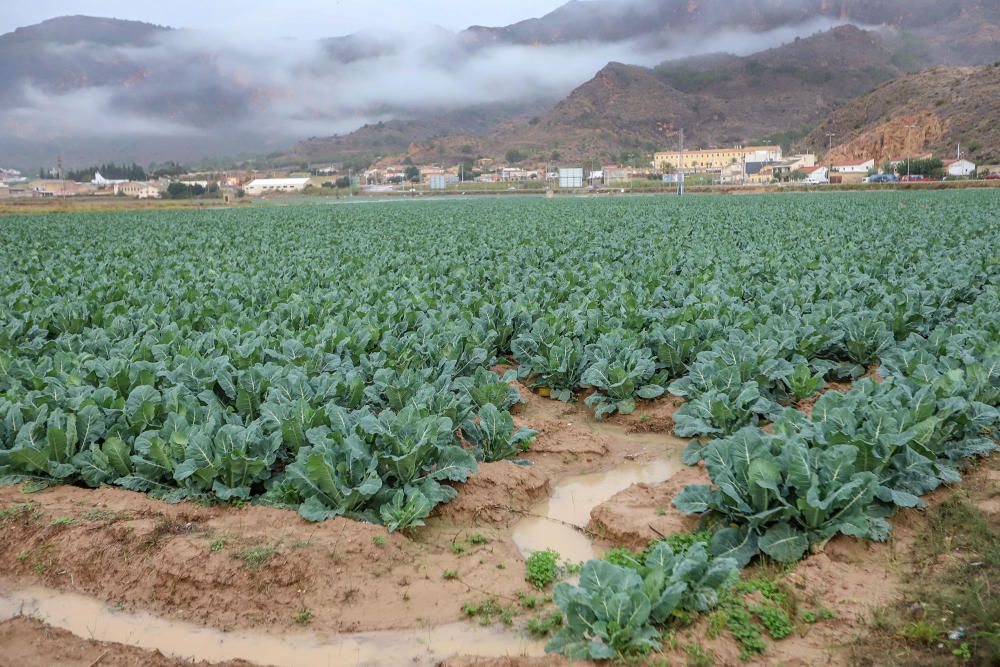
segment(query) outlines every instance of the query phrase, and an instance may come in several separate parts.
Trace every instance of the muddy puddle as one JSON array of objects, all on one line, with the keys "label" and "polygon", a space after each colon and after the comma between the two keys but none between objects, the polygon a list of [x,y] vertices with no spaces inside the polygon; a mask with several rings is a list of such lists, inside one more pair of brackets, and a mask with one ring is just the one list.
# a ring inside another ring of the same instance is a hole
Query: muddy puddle
[{"label": "muddy puddle", "polygon": [[557,484],[550,498],[534,507],[530,516],[518,522],[511,537],[524,557],[535,551],[550,549],[557,551],[564,560],[578,562],[589,560],[600,556],[603,550],[596,546],[584,530],[590,520],[592,510],[618,493],[637,483],[656,483],[666,481],[684,467],[680,458],[686,442],[672,436],[663,434],[630,434],[621,426],[605,424],[592,424],[593,430],[608,439],[612,446],[629,448],[636,461],[623,464],[605,472],[568,477]]},{"label": "muddy puddle", "polygon": [[385,631],[324,636],[320,634],[273,635],[260,631],[224,632],[141,613],[133,614],[119,612],[96,600],[76,594],[58,592],[36,586],[12,592],[0,591],[0,622],[21,614],[35,618],[85,639],[120,643],[149,650],[158,650],[171,657],[217,662],[240,659],[263,665],[286,667],[384,667],[400,665],[433,665],[451,656],[472,654],[485,657],[544,656],[544,643],[532,641],[500,628],[485,628],[466,623],[457,623],[417,630]]}]

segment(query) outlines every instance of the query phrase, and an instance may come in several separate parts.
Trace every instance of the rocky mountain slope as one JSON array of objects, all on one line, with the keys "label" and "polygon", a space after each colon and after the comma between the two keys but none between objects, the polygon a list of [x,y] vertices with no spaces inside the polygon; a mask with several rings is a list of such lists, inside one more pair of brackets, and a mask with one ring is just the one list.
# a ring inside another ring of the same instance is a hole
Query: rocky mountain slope
[{"label": "rocky mountain slope", "polygon": [[907,75],[881,85],[871,92],[838,108],[799,143],[801,149],[825,154],[828,133],[835,134],[833,151],[827,159],[842,160],[874,157],[880,166],[886,160],[932,152],[941,156],[955,156],[960,143],[964,155],[980,164],[1000,164],[1000,64],[972,68],[933,68]]},{"label": "rocky mountain slope", "polygon": [[539,160],[611,161],[630,151],[644,152],[678,146],[682,127],[688,147],[742,143],[755,139],[788,143],[801,137],[839,105],[900,74],[900,69],[891,63],[881,36],[848,25],[747,57],[718,55],[666,62],[652,69],[612,62],[546,114],[511,130],[486,137],[458,137],[435,140],[431,149],[422,143],[411,148],[413,159],[456,159],[458,147],[473,144],[477,153],[498,158],[511,148]]}]

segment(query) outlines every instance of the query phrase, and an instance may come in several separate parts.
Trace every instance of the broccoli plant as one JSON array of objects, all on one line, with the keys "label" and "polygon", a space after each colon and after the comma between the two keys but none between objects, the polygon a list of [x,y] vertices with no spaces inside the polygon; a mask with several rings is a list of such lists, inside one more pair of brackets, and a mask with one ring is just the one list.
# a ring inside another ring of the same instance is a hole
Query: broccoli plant
[{"label": "broccoli plant", "polygon": [[583,565],[579,586],[561,582],[554,587],[554,602],[566,616],[566,624],[547,644],[546,651],[561,653],[571,659],[623,659],[645,655],[660,648],[662,628],[668,624],[675,611],[704,612],[717,605],[720,592],[731,586],[738,576],[738,564],[731,558],[711,558],[703,543],[697,543],[681,553],[675,553],[665,540],[652,548],[638,567],[622,567],[603,560],[592,560]]},{"label": "broccoli plant", "polygon": [[664,387],[648,383],[656,371],[656,365],[649,350],[642,348],[618,334],[601,336],[597,343],[587,346],[587,355],[594,361],[583,375],[582,381],[593,386],[598,390],[586,399],[587,406],[596,407],[597,420],[616,411],[624,414],[630,414],[635,411],[635,398],[652,399],[664,394]]},{"label": "broccoli plant", "polygon": [[475,419],[467,420],[462,427],[462,433],[474,448],[477,461],[493,462],[513,458],[527,449],[536,432],[525,427],[516,428],[510,414],[505,411],[501,412],[491,403],[486,403],[479,412]]}]

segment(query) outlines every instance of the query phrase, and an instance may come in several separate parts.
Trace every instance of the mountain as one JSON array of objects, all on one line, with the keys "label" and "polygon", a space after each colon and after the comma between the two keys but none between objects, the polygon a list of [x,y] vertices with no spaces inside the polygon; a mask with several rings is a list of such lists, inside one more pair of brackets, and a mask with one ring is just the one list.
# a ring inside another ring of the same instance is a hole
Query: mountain
[{"label": "mountain", "polygon": [[[395,145],[412,144],[407,151],[415,161],[464,160],[471,145],[477,154],[499,158],[513,148],[537,158],[590,159],[678,144],[680,127],[685,128],[688,146],[768,140],[791,145],[842,103],[908,71],[936,65],[984,64],[1000,59],[1000,3],[996,0],[889,0],[874,3],[866,0],[661,0],[604,2],[573,1],[546,16],[499,28],[472,27],[459,35],[472,48],[516,44],[540,47],[553,44],[619,42],[636,44],[650,52],[681,42],[686,48],[698,39],[724,47],[740,43],[737,31],[756,33],[809,24],[819,19],[853,22],[876,29],[864,30],[848,25],[812,37],[789,38],[790,43],[746,57],[720,53],[667,61],[652,69],[613,61],[546,113],[531,117],[520,126],[482,134],[454,128],[428,143],[420,132],[402,132]],[[379,134],[366,127],[362,135],[338,138],[363,154],[365,141],[380,141]],[[309,141],[296,147],[296,152],[310,153]]]},{"label": "mountain", "polygon": [[[424,150],[438,154],[437,140],[455,143],[462,136],[487,136],[512,129],[526,123],[550,107],[550,103],[544,100],[517,104],[495,105],[477,105],[452,111],[419,113],[410,118],[366,124],[360,128],[344,135],[321,138],[309,138],[274,156],[278,161],[315,163],[320,162],[346,162],[366,165],[379,157],[404,153],[424,142]],[[466,145],[459,141],[454,151],[463,156],[468,156],[462,149]]]},{"label": "mountain", "polygon": [[[667,44],[687,34],[705,35],[733,29],[761,32],[803,23],[822,18],[864,26],[887,26],[902,31],[919,31],[927,37],[937,35],[951,41],[963,34],[973,36],[984,22],[997,23],[1000,18],[1000,7],[995,0],[650,0],[574,0],[542,17],[495,28],[476,26],[469,28],[462,35],[467,43],[479,45],[501,43],[533,45],[581,42],[602,42],[641,39],[657,44]],[[981,45],[988,45],[985,34]]]},{"label": "mountain", "polygon": [[[28,81],[46,91],[61,92],[88,87],[111,86],[123,86],[143,75],[142,64],[124,58],[108,57],[106,49],[126,47],[149,47],[167,28],[139,22],[77,16],[70,16],[53,19],[0,36],[0,106],[8,106],[25,100],[19,84]],[[77,46],[90,43],[97,46],[89,49]]]},{"label": "mountain", "polygon": [[[574,0],[545,16],[501,27],[472,27],[457,34],[439,29],[351,34],[318,41],[264,40],[86,16],[59,17],[0,36],[0,156],[5,165],[32,170],[61,156],[69,167],[104,161],[192,161],[207,157],[268,154],[272,160],[321,161],[409,152],[441,159],[470,155],[468,151],[501,154],[510,146],[550,155],[555,151],[577,156],[675,141],[676,128],[685,127],[691,142],[743,141],[784,130],[786,140],[798,138],[848,95],[859,94],[899,73],[936,65],[976,65],[1000,59],[1000,0],[603,0],[596,2]],[[876,28],[863,36],[839,34],[841,52],[828,54],[803,37],[841,22]],[[650,66],[667,58],[713,50],[727,53]],[[744,54],[788,43],[788,47],[748,59]]]},{"label": "mountain", "polygon": [[884,84],[869,93],[839,107],[799,143],[801,149],[824,154],[828,145],[828,133],[834,133],[835,147],[824,159],[834,160],[875,158],[879,166],[886,160],[932,152],[940,156],[954,156],[959,143],[967,157],[980,164],[1000,164],[1000,124],[997,102],[1000,98],[1000,64],[968,68],[933,68],[909,74]]},{"label": "mountain", "polygon": [[[653,68],[611,63],[544,115],[505,132],[482,138],[460,137],[434,140],[435,147],[448,146],[450,159],[461,159],[456,149],[471,142],[479,153],[499,159],[511,148],[537,159],[585,160],[615,160],[623,153],[678,146],[682,127],[688,147],[745,143],[753,139],[789,143],[803,136],[841,104],[900,74],[879,34],[843,26],[746,57],[718,54],[665,62]],[[420,144],[409,150],[414,160],[431,158]]]}]

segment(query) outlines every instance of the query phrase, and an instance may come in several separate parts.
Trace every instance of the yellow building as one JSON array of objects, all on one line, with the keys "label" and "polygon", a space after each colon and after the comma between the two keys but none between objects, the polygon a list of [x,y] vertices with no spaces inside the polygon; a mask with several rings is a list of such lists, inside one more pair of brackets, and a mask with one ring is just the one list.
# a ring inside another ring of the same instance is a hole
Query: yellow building
[{"label": "yellow building", "polygon": [[694,172],[720,171],[729,165],[756,162],[770,162],[782,160],[782,151],[780,146],[736,146],[736,147],[686,151],[681,152],[677,151],[659,152],[654,155],[654,163],[657,169],[664,171],[669,168],[675,171]]}]

